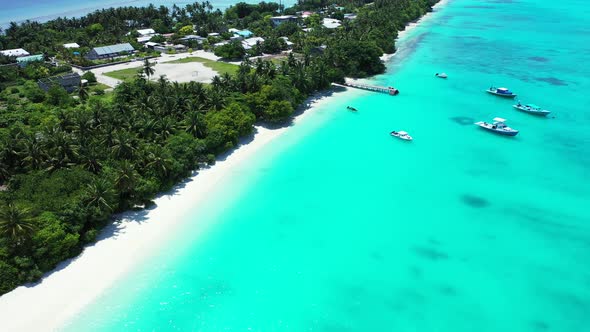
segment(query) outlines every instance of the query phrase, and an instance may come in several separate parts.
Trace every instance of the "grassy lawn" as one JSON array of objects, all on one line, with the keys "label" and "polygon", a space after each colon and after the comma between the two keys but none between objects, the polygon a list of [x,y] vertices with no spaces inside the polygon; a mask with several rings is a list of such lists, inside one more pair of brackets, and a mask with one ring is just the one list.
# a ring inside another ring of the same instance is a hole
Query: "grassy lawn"
[{"label": "grassy lawn", "polygon": [[105,84],[100,83],[96,83],[94,84],[89,86],[89,90],[92,92],[95,92],[101,90],[103,91],[107,89],[111,88],[111,87]]},{"label": "grassy lawn", "polygon": [[104,73],[104,75],[113,78],[118,79],[122,81],[130,81],[134,79],[137,75],[137,73],[141,70],[141,66],[136,68],[128,68],[120,70]]},{"label": "grassy lawn", "polygon": [[227,62],[216,61],[198,57],[190,57],[171,61],[165,63],[185,63],[198,62],[202,63],[206,67],[210,68],[219,73],[219,75],[226,73],[233,74],[237,72],[239,66],[233,64],[225,63]]}]

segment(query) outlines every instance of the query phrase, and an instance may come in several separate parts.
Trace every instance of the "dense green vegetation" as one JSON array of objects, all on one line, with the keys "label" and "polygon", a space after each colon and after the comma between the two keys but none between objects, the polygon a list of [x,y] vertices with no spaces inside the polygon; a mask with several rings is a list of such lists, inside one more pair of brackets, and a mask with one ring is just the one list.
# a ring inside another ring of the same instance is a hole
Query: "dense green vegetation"
[{"label": "dense green vegetation", "polygon": [[[147,80],[154,72],[151,64],[146,61],[140,75],[119,85],[112,93],[93,97],[86,86],[71,94],[56,86],[44,93],[34,82],[61,69],[41,63],[30,65],[23,69],[16,67],[0,67],[0,272],[0,295],[25,282],[33,281],[65,259],[77,255],[85,243],[91,243],[113,213],[148,206],[157,193],[167,190],[198,168],[215,162],[215,156],[236,146],[241,138],[252,134],[254,122],[281,123],[289,120],[296,108],[311,94],[343,79],[345,75],[364,76],[382,72],[384,68],[378,57],[384,52],[392,52],[397,31],[427,11],[436,0],[378,0],[368,6],[359,0],[340,2],[349,10],[357,13],[358,19],[344,23],[342,28],[331,30],[319,26],[319,15],[312,15],[305,23],[312,31],[304,34],[296,24],[285,23],[274,30],[267,16],[277,14],[278,5],[270,3],[255,5],[238,4],[225,12],[213,11],[207,3],[190,5],[185,8],[126,8],[102,10],[77,19],[59,19],[42,24],[31,22],[10,26],[0,38],[1,48],[23,47],[32,52],[59,52],[61,43],[75,41],[86,47],[96,44],[122,41],[129,29],[151,26],[160,32],[177,31],[190,24],[195,24],[199,33],[219,30],[228,26],[247,28],[266,38],[290,37],[297,55],[291,54],[278,65],[268,61],[244,61],[233,74],[227,72],[215,78],[209,86],[193,82],[186,84],[171,83],[162,77],[155,82]],[[317,8],[332,1],[309,1],[285,12]],[[343,11],[329,9],[326,14],[339,17]]]}]

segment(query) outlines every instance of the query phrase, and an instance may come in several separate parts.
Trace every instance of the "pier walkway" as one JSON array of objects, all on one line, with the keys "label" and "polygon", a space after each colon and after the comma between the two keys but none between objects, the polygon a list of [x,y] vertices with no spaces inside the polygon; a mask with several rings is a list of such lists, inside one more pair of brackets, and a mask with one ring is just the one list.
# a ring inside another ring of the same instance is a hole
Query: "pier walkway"
[{"label": "pier walkway", "polygon": [[357,83],[353,81],[347,80],[346,80],[344,84],[341,84],[333,83],[333,85],[344,87],[349,87],[359,89],[376,92],[383,93],[384,93],[395,96],[395,95],[399,94],[399,90],[393,87],[385,87],[373,85]]}]

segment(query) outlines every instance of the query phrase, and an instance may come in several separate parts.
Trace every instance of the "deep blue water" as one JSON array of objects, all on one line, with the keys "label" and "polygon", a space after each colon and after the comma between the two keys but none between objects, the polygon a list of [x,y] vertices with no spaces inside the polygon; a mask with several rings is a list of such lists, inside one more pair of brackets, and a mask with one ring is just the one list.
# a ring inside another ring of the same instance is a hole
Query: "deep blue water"
[{"label": "deep blue water", "polygon": [[[99,9],[113,7],[134,6],[139,7],[146,6],[152,3],[156,6],[171,6],[175,4],[180,7],[196,2],[203,2],[194,0],[161,0],[157,1],[149,0],[133,0],[129,1],[119,0],[87,0],[83,1],[71,0],[28,0],[16,1],[0,0],[0,27],[5,27],[11,22],[18,22],[26,20],[46,21],[58,17],[77,17]],[[252,0],[209,0],[215,8],[225,9],[231,5],[239,2],[256,3],[260,1]],[[294,0],[286,0],[282,2],[287,6],[294,4]]]},{"label": "deep blue water", "polygon": [[[403,38],[386,74],[373,79],[372,83],[397,86],[402,92],[397,97],[361,92],[340,92],[226,178],[205,204],[189,214],[169,241],[158,244],[159,250],[72,320],[64,331],[316,331],[571,332],[588,331],[590,326],[590,125],[590,72],[589,11],[585,1],[513,0],[452,0]],[[525,103],[535,103],[553,111],[549,118],[539,118],[513,110],[511,102],[482,92],[492,84],[510,87]],[[521,133],[514,138],[498,137],[473,126],[474,121],[503,117]],[[391,130],[408,130],[415,140],[409,144],[388,136]],[[448,72],[448,80],[434,78],[434,72]],[[347,112],[346,104],[360,109],[358,113]]]}]

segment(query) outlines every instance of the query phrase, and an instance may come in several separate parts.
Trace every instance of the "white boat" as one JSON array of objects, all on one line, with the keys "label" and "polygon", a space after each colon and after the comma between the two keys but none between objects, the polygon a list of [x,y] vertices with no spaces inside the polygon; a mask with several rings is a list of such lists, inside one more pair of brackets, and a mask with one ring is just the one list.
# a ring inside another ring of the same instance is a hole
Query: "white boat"
[{"label": "white boat", "polygon": [[448,77],[446,73],[436,73],[435,76],[441,78],[446,79]]},{"label": "white boat", "polygon": [[392,131],[390,134],[391,136],[399,138],[403,140],[410,141],[414,140],[413,139],[407,132],[403,131]]},{"label": "white boat", "polygon": [[485,91],[491,94],[493,94],[497,96],[509,98],[513,98],[518,96],[506,88],[503,87],[499,88],[498,88],[493,87],[493,86],[486,90]]},{"label": "white boat", "polygon": [[515,108],[521,111],[531,114],[535,115],[546,116],[551,113],[550,111],[543,109],[540,107],[534,104],[521,104],[520,102],[517,104],[512,106]]},{"label": "white boat", "polygon": [[474,123],[484,129],[503,135],[512,136],[516,136],[519,131],[509,127],[505,124],[506,120],[498,117],[494,118],[492,123],[482,121]]}]

